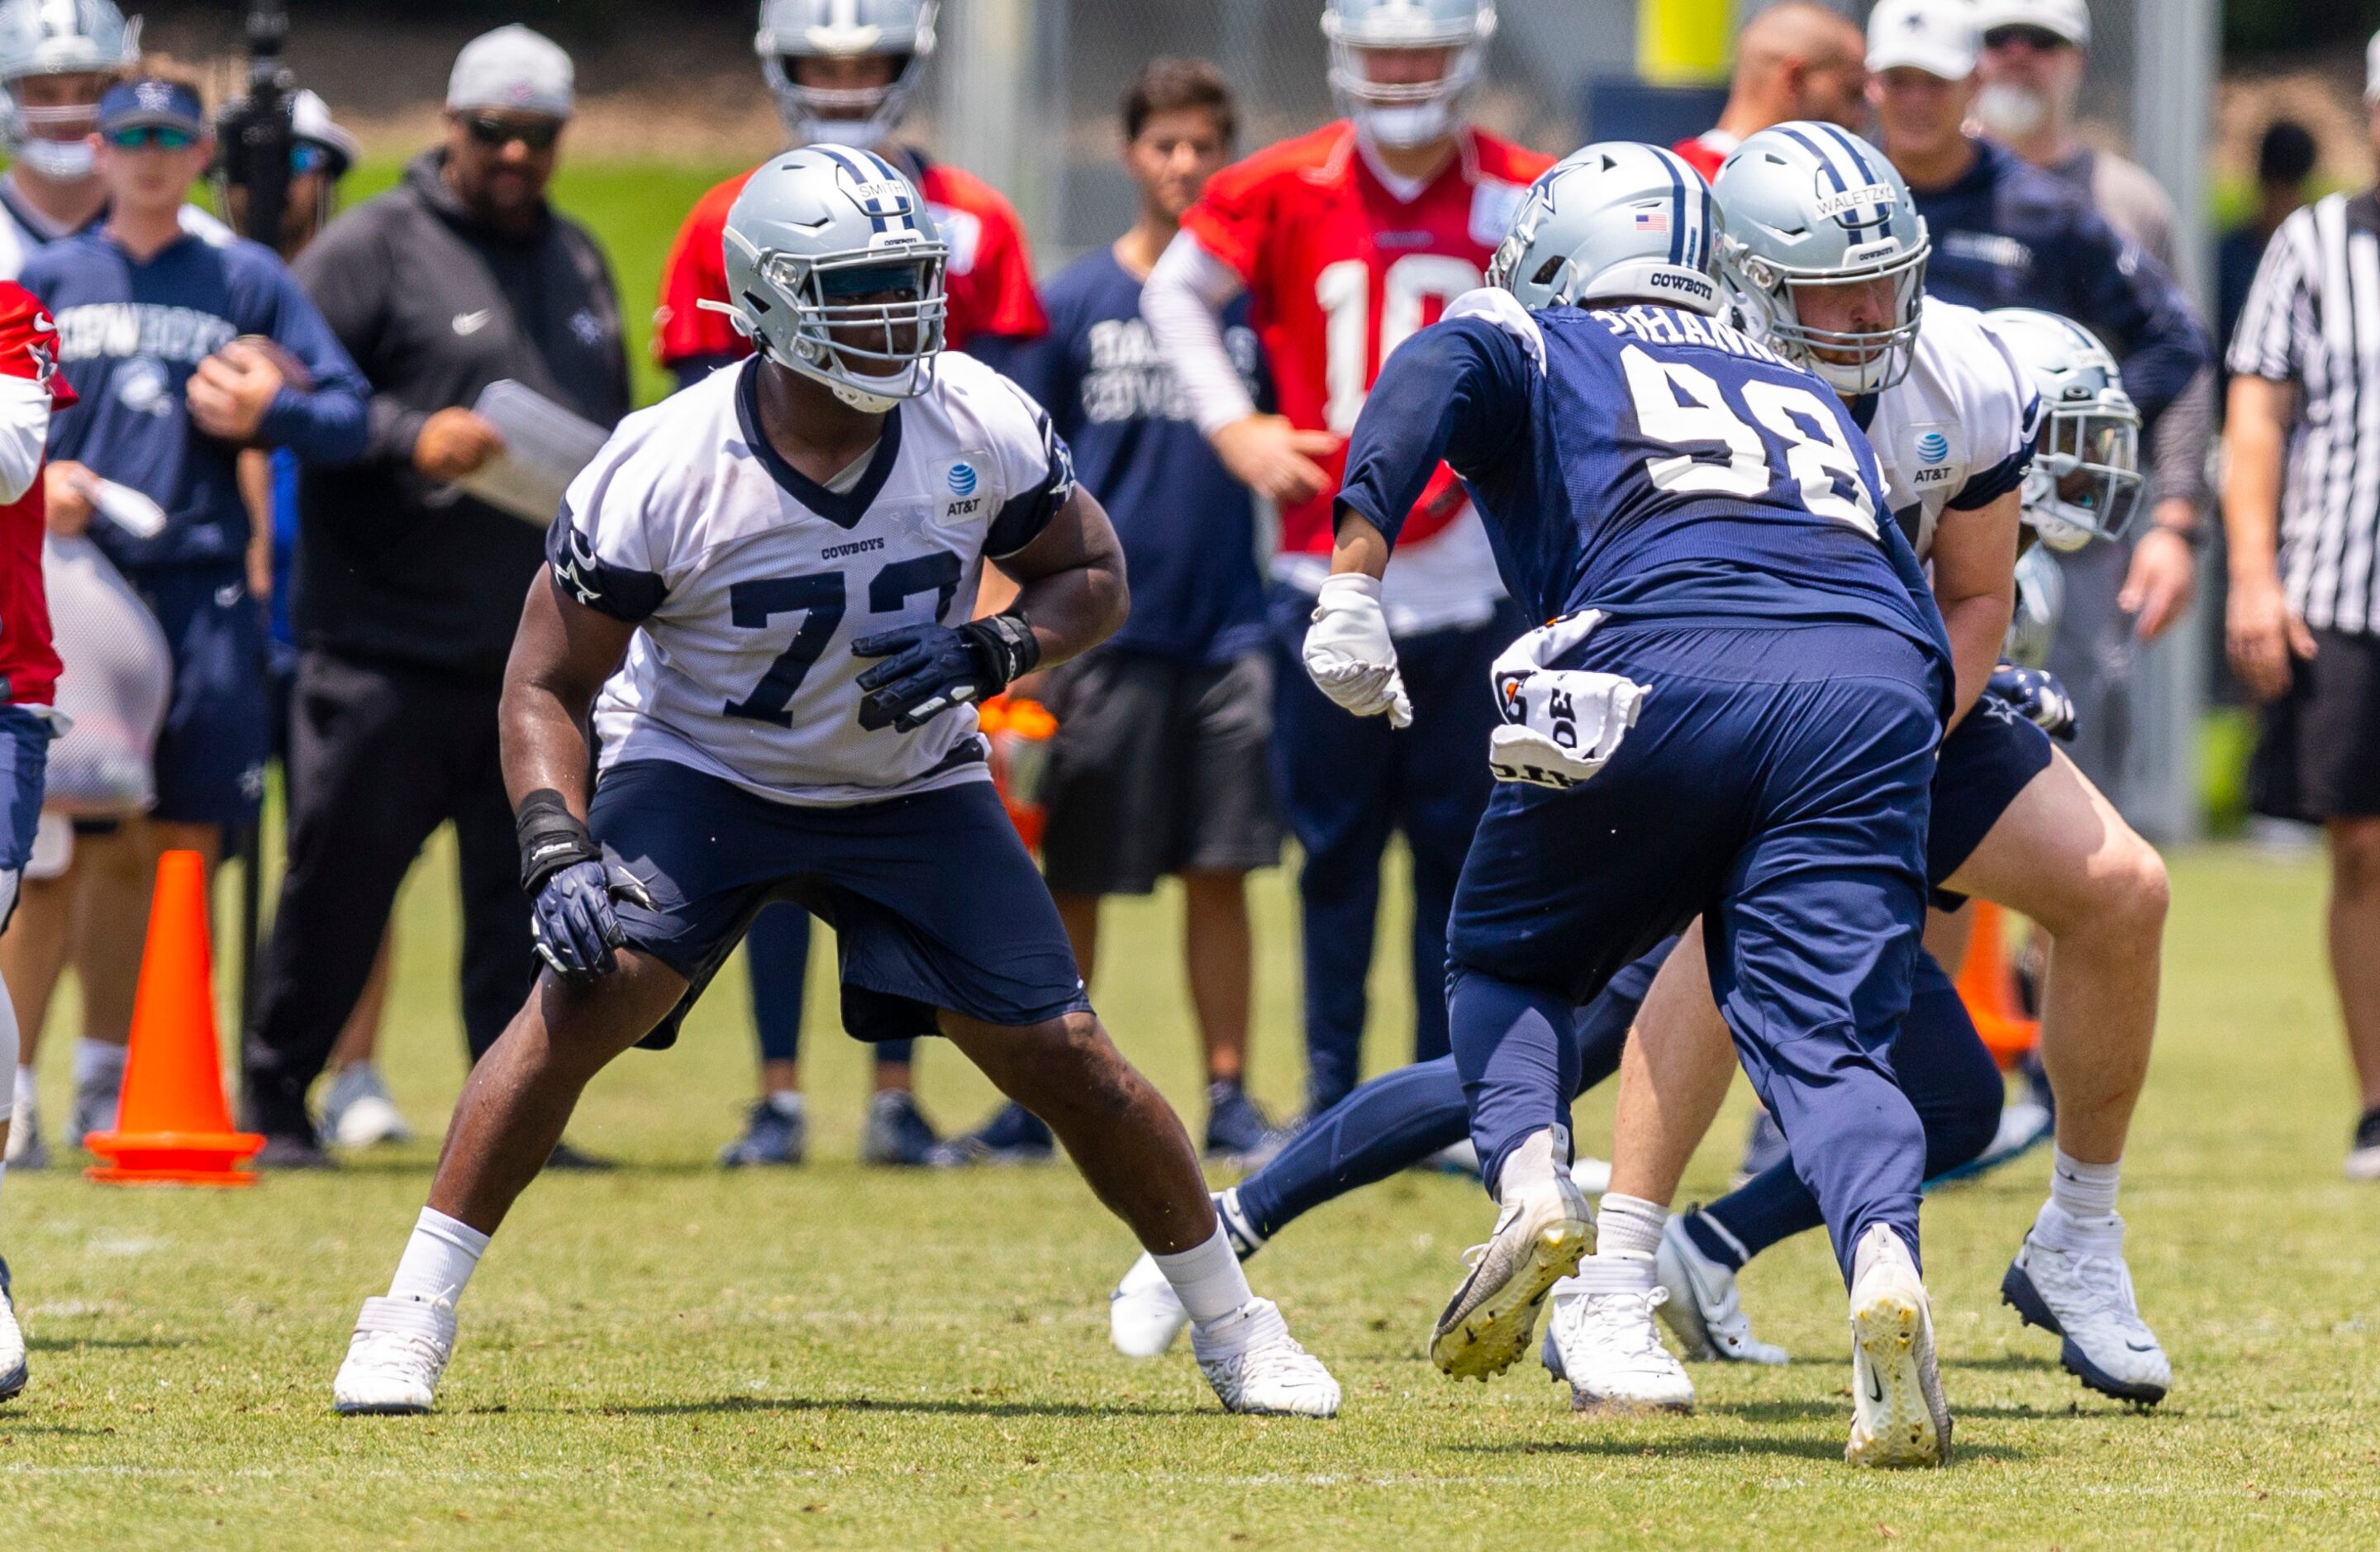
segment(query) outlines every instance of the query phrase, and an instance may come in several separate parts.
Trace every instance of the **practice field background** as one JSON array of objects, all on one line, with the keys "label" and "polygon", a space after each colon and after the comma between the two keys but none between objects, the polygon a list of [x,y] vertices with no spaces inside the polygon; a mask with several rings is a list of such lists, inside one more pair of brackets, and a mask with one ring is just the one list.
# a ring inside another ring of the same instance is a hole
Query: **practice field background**
[{"label": "practice field background", "polygon": [[[1509,1546],[1554,1537],[1590,1545],[2371,1546],[2380,1541],[2380,1195],[2338,1178],[2350,1099],[2321,952],[2319,866],[2215,848],[2178,855],[2164,1038],[2124,1192],[2143,1303],[2177,1359],[2177,1393],[2147,1417],[2085,1395],[1998,1302],[1997,1282],[2043,1191],[2040,1157],[1931,1206],[1926,1241],[1961,1455],[1948,1473],[1855,1476],[1839,1460],[1850,1404],[1840,1285],[1817,1235],[1776,1252],[1744,1279],[1761,1329],[1802,1360],[1783,1372],[1697,1367],[1698,1415],[1636,1425],[1578,1422],[1533,1364],[1484,1388],[1443,1380],[1423,1356],[1427,1328],[1490,1216],[1475,1182],[1410,1175],[1309,1218],[1252,1268],[1347,1388],[1346,1415],[1324,1425],[1223,1417],[1185,1354],[1135,1365],[1106,1347],[1104,1295],[1134,1249],[1066,1168],[935,1177],[854,1166],[866,1056],[836,1031],[823,934],[808,1031],[814,1163],[801,1170],[726,1177],[710,1163],[752,1089],[743,971],[724,974],[674,1053],[631,1053],[594,1085],[573,1136],[630,1165],[616,1175],[541,1181],[503,1234],[466,1302],[462,1348],[434,1419],[335,1420],[327,1390],[358,1300],[385,1287],[460,1077],[451,860],[443,840],[407,889],[385,1059],[401,1102],[431,1139],[361,1159],[339,1178],[279,1177],[240,1193],[120,1192],[86,1184],[67,1169],[10,1172],[0,1223],[32,1351],[33,1387],[0,1413],[0,1503],[12,1544],[272,1547],[334,1545],[1030,1546]],[[1124,1046],[1197,1122],[1193,1035],[1178,974],[1179,900],[1112,905],[1097,998]],[[677,214],[731,165],[567,165],[558,196],[611,245],[640,362],[650,302]],[[1282,1114],[1297,1097],[1293,906],[1278,873],[1260,881],[1257,1090]],[[945,1128],[972,1123],[992,1097],[953,1051],[928,1045],[924,1100]],[[74,1000],[67,994],[42,1057],[52,1136],[66,1111]],[[1689,1179],[1689,1197],[1720,1192],[1743,1119],[1732,1109]],[[1404,1028],[1408,996],[1384,958],[1378,1025]],[[1582,1146],[1604,1146],[1609,1097],[1581,1110]],[[1401,886],[1380,938],[1387,956],[1402,939]],[[379,161],[357,175],[358,197],[395,176]]]},{"label": "practice field background", "polygon": [[[2219,848],[2178,856],[2163,1041],[2125,1183],[2136,1274],[2180,1377],[2168,1404],[2144,1416],[2083,1393],[1998,1302],[1997,1281],[2043,1191],[2042,1157],[1934,1199],[1925,1227],[1961,1457],[1946,1473],[1855,1475],[1839,1459],[1849,1409],[1841,1291],[1819,1235],[1782,1247],[1744,1279],[1761,1329],[1797,1356],[1785,1371],[1697,1368],[1698,1415],[1641,1424],[1580,1422],[1533,1363],[1482,1388],[1444,1380],[1423,1356],[1428,1325],[1490,1216],[1475,1183],[1413,1174],[1311,1216],[1252,1267],[1347,1388],[1346,1414],[1328,1425],[1221,1416],[1185,1354],[1134,1364],[1106,1347],[1103,1296],[1134,1248],[1065,1167],[943,1175],[865,1171],[853,1163],[863,1052],[834,1031],[827,978],[812,982],[814,1162],[802,1170],[725,1176],[709,1163],[751,1080],[741,967],[723,976],[674,1054],[631,1053],[596,1083],[573,1135],[630,1164],[616,1175],[541,1180],[500,1237],[466,1302],[461,1349],[434,1418],[338,1420],[327,1387],[359,1298],[382,1289],[427,1184],[431,1142],[370,1157],[339,1178],[278,1177],[245,1193],[139,1192],[12,1170],[1,1220],[32,1352],[33,1387],[0,1413],[0,1497],[13,1540],[45,1546],[673,1545],[1378,1546],[1563,1545],[2370,1546],[2380,1538],[2379,1196],[2338,1174],[2348,1109],[2337,1027],[2319,963],[2317,871]],[[407,888],[387,1059],[402,1102],[435,1129],[460,1078],[447,855],[442,844]],[[1178,898],[1114,905],[1099,1000],[1127,1049],[1195,1116],[1193,1042],[1176,971]],[[1279,1108],[1293,1098],[1292,901],[1278,873],[1259,887],[1259,1092]],[[973,1120],[990,1096],[951,1049],[925,1048],[925,1101],[945,1124]],[[1733,1108],[1689,1179],[1690,1196],[1719,1192],[1742,1122]],[[1585,1146],[1608,1139],[1608,1097],[1582,1111]],[[53,1117],[65,1090],[63,1039],[44,1062]],[[1404,1001],[1383,973],[1384,1021],[1400,1024]]]}]

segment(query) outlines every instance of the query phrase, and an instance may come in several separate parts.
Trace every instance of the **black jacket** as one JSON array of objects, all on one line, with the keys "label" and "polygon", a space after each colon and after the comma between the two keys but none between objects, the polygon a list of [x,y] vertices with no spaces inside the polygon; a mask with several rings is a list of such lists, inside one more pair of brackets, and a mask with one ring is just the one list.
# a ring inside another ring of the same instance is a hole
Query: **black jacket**
[{"label": "black jacket", "polygon": [[358,464],[303,471],[293,613],[301,645],[344,657],[402,663],[478,677],[501,674],[528,585],[542,561],[543,535],[528,522],[424,479],[410,465],[421,424],[438,408],[472,405],[489,383],[510,377],[609,429],[629,409],[628,370],[616,292],[604,255],[583,227],[552,212],[530,236],[512,237],[474,222],[442,179],[443,150],[417,156],[399,187],[341,215],[298,259],[296,273],[372,386],[368,445]]}]

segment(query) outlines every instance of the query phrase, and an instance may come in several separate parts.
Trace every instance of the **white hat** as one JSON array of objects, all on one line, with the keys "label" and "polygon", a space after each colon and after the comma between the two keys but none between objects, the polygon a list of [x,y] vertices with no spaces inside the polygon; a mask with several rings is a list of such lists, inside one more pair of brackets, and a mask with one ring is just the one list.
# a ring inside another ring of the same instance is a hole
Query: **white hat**
[{"label": "white hat", "polygon": [[2380,33],[2375,33],[2367,47],[2367,81],[2364,95],[2367,102],[2380,102]]},{"label": "white hat", "polygon": [[525,26],[512,23],[475,38],[458,54],[450,79],[445,106],[450,110],[510,109],[567,118],[573,111],[575,74],[571,59],[556,43]]},{"label": "white hat", "polygon": [[2075,47],[2087,47],[2091,40],[2091,20],[2086,0],[1977,0],[1974,20],[1979,34],[2004,26],[2034,26],[2051,31]]},{"label": "white hat", "polygon": [[1978,55],[1977,34],[1969,0],[1885,0],[1870,14],[1866,67],[1871,73],[1908,66],[1949,81],[1964,80],[1973,73]]},{"label": "white hat", "polygon": [[326,103],[311,89],[299,89],[291,99],[291,128],[294,139],[327,147],[344,160],[343,172],[361,160],[362,148],[356,136],[334,120]]}]

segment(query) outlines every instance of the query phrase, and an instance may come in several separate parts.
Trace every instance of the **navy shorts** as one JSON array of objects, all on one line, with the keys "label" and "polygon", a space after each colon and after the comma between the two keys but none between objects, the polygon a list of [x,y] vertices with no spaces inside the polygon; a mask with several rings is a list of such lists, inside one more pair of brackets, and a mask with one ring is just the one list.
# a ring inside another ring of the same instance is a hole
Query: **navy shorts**
[{"label": "navy shorts", "polygon": [[42,801],[49,746],[54,735],[51,722],[22,706],[0,705],[0,874],[8,877],[5,907],[0,907],[0,930],[13,915],[22,871],[30,861]]},{"label": "navy shorts", "polygon": [[[1934,695],[1941,672],[1915,645],[1880,628],[1843,625],[1793,630],[1607,625],[1560,665],[1625,673],[1652,687],[1643,711],[1609,765],[1591,782],[1565,792],[1500,782],[1464,865],[1449,929],[1450,964],[1587,1003],[1623,968],[1698,915],[1721,909],[1717,929],[1837,959],[1848,984],[1862,983],[1871,958],[1901,955],[1900,993],[1923,924],[1927,789],[1940,733]],[[1744,919],[1743,901],[1766,901]]]},{"label": "navy shorts", "polygon": [[589,827],[609,855],[640,879],[655,903],[650,910],[625,901],[616,908],[629,945],[663,962],[692,984],[677,1009],[642,1044],[652,1049],[674,1044],[680,1022],[767,903],[795,901],[836,930],[844,1027],[856,1038],[875,1042],[939,1033],[935,1010],[945,1009],[993,1025],[1031,1025],[1090,1007],[1056,907],[989,780],[849,807],[808,807],[779,803],[670,760],[628,761],[602,774],[589,807]]},{"label": "navy shorts", "polygon": [[1948,911],[1962,908],[1967,898],[1941,887],[1967,860],[2023,789],[2052,762],[2053,746],[2046,732],[1987,696],[1980,700],[1943,743],[1932,785],[1932,814],[1927,841],[1927,872],[1936,907]]},{"label": "navy shorts", "polygon": [[244,568],[237,564],[143,569],[127,574],[157,619],[172,654],[172,692],[154,753],[156,799],[150,817],[164,821],[219,824],[237,831],[255,820],[261,804],[271,742],[268,626],[263,609],[247,589]]}]

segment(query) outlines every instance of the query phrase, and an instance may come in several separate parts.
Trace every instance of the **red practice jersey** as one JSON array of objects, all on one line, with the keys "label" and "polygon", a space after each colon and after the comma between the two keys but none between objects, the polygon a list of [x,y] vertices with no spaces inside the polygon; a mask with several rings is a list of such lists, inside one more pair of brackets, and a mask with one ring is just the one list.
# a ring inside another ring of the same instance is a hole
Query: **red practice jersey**
[{"label": "red practice jersey", "polygon": [[[1484,284],[1484,272],[1527,187],[1553,160],[1475,129],[1462,130],[1457,156],[1410,201],[1399,200],[1361,155],[1354,126],[1342,121],[1258,152],[1215,175],[1182,222],[1204,249],[1237,272],[1252,296],[1254,320],[1269,354],[1281,410],[1298,429],[1350,433],[1383,360],[1403,340],[1438,319],[1448,301]],[[1334,489],[1281,513],[1281,549],[1293,552],[1327,552],[1331,547],[1331,508],[1344,455],[1323,460]],[[1404,527],[1401,544],[1426,540],[1460,516],[1467,503],[1452,472],[1440,466]]]},{"label": "red practice jersey", "polygon": [[1724,160],[1741,141],[1740,138],[1716,128],[1700,136],[1676,142],[1672,151],[1699,172],[1706,182],[1713,180]]},{"label": "red practice jersey", "polygon": [[[978,335],[1035,338],[1047,332],[1047,321],[1036,294],[1026,239],[1014,208],[989,184],[963,170],[896,152],[892,159],[922,164],[918,187],[950,254],[945,271],[948,299],[946,344],[962,348]],[[699,300],[728,301],[722,242],[728,212],[751,176],[749,172],[724,180],[706,193],[692,209],[677,235],[664,273],[652,341],[655,357],[663,367],[707,356],[743,356],[752,348],[723,315],[698,308]]]},{"label": "red practice jersey", "polygon": [[[46,707],[53,699],[61,664],[54,648],[42,572],[45,507],[42,480],[38,471],[28,490],[14,502],[0,507],[0,701]],[[41,302],[13,281],[0,281],[0,376],[30,381],[47,391],[52,413],[76,403],[76,396],[56,368],[56,326]],[[27,434],[23,428],[0,420],[0,436]]]}]

